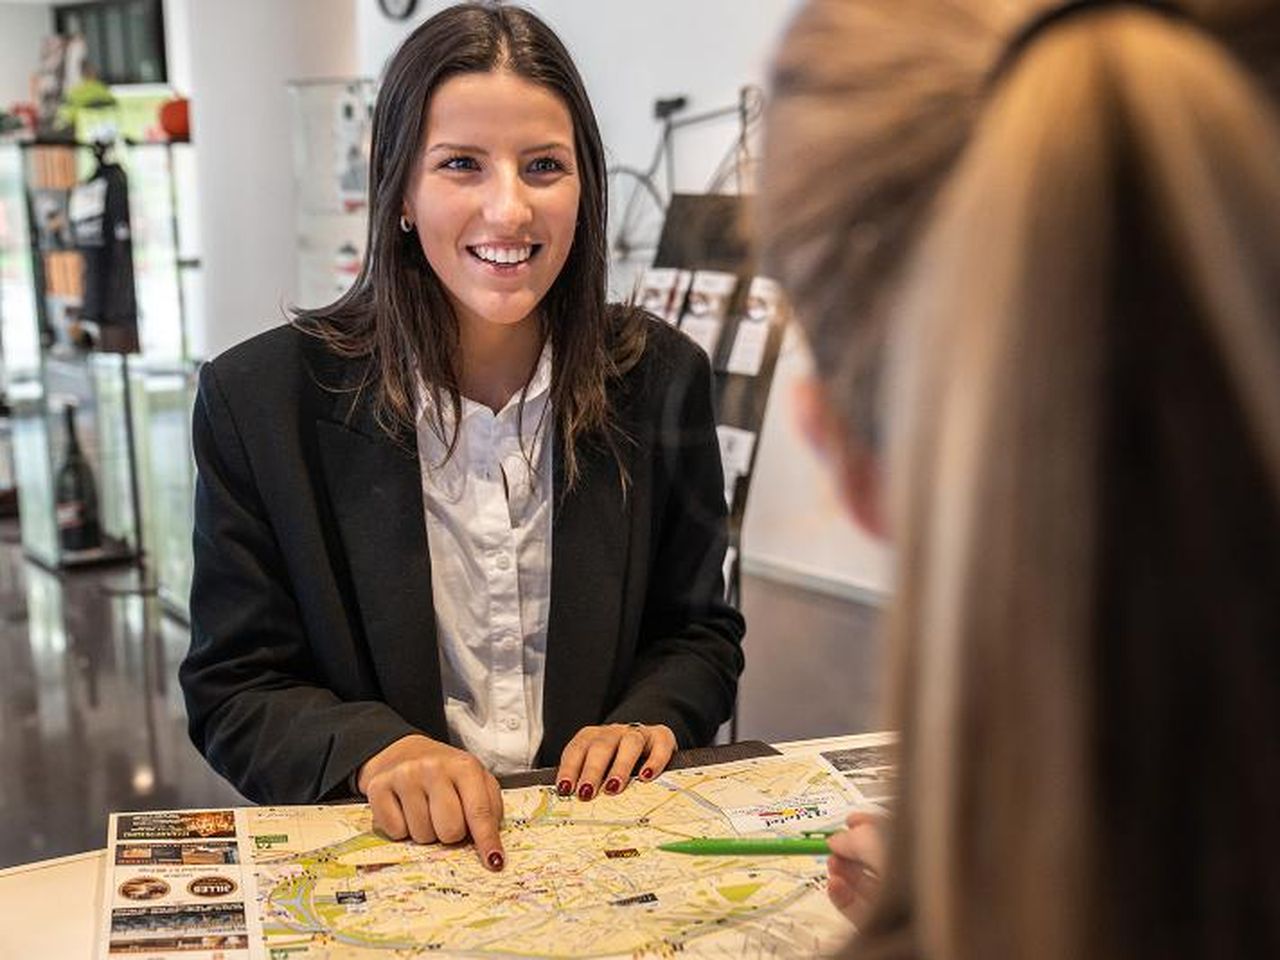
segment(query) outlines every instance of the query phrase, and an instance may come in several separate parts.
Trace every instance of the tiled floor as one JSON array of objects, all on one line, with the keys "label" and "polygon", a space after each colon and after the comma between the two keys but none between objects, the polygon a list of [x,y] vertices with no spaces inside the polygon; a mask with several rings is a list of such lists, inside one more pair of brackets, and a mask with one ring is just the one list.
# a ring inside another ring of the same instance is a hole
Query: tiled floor
[{"label": "tiled floor", "polygon": [[186,629],[160,613],[156,598],[124,593],[137,579],[128,568],[57,576],[22,559],[15,525],[8,521],[0,533],[0,667],[0,867],[104,846],[108,810],[212,805],[239,801],[239,795],[210,770],[186,738],[184,708],[176,680],[176,665],[187,645]]},{"label": "tiled floor", "polygon": [[[15,522],[0,523],[0,867],[103,846],[106,815],[111,810],[206,806],[242,802],[235,791],[210,770],[188,742],[175,668],[187,645],[186,628],[162,613],[156,599],[129,592],[138,579],[129,568],[57,576],[22,559]],[[749,627],[748,664],[741,688],[739,737],[778,740],[875,729],[878,661],[874,609],[756,578],[747,578],[742,589]]]}]

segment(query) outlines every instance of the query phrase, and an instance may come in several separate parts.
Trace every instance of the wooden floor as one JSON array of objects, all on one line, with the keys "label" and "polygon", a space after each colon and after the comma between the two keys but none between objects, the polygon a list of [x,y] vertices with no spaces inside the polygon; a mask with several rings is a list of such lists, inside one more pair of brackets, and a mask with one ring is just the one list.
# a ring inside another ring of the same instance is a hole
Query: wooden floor
[{"label": "wooden floor", "polygon": [[[244,801],[206,765],[189,743],[176,669],[188,643],[187,628],[162,612],[156,597],[137,594],[137,575],[128,568],[57,576],[25,560],[17,543],[16,522],[0,524],[0,799],[0,867],[104,846],[106,814],[113,810],[211,806]],[[743,607],[748,621],[747,664],[739,700],[739,738],[782,740],[877,729],[879,657],[875,609],[750,576],[743,583]]]}]

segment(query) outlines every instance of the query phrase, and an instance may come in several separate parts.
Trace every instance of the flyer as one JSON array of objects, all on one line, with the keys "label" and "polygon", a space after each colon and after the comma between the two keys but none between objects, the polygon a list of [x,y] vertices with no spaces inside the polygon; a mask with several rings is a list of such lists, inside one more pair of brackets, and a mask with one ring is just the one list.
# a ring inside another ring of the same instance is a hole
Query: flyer
[{"label": "flyer", "polygon": [[748,376],[756,376],[763,365],[771,327],[781,322],[782,291],[777,282],[765,277],[757,276],[752,280],[747,297],[745,311],[738,324],[726,366],[728,372]]},{"label": "flyer", "polygon": [[756,441],[756,433],[738,428],[719,424],[716,429],[720,450],[725,483],[726,504],[732,511],[734,494],[738,479],[749,474]]},{"label": "flyer", "polygon": [[738,280],[735,274],[718,271],[699,271],[693,275],[679,328],[703,348],[710,357],[714,358],[721,333]]},{"label": "flyer", "polygon": [[249,960],[252,928],[252,886],[244,869],[250,858],[241,809],[215,809],[114,814],[110,817],[104,901],[96,955],[103,960],[119,956],[144,957],[151,960]]},{"label": "flyer", "polygon": [[641,279],[638,303],[644,309],[671,324],[677,324],[693,277],[692,271],[669,268],[650,267],[646,269]]}]

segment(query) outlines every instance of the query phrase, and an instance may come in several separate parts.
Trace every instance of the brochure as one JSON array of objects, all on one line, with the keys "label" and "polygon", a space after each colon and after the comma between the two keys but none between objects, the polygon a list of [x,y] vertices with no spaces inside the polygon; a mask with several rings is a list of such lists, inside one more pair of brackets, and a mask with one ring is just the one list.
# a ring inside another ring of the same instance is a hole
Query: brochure
[{"label": "brochure", "polygon": [[738,280],[736,274],[717,271],[698,271],[693,277],[679,328],[697,343],[714,359],[719,339]]}]

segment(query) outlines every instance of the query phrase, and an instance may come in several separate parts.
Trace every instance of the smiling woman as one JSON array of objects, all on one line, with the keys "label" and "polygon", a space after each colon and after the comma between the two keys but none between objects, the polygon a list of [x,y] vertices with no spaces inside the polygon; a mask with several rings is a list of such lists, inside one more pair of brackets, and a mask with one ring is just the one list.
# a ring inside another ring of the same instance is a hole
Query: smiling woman
[{"label": "smiling woman", "polygon": [[536,309],[565,265],[573,242],[581,191],[573,142],[573,121],[564,103],[553,92],[508,71],[456,75],[439,85],[428,106],[424,148],[407,190],[400,229],[416,230],[427,262],[448,291],[459,325],[462,393],[498,410],[527,380],[544,340]]},{"label": "smiling woman", "polygon": [[494,773],[558,763],[557,788],[587,800],[659,774],[677,747],[708,743],[732,707],[741,666],[742,618],[722,600],[726,512],[706,357],[691,342],[636,309],[607,304],[603,149],[591,106],[569,55],[549,27],[524,10],[472,2],[445,10],[416,29],[391,60],[374,110],[367,257],[351,290],[334,303],[232,349],[203,368],[193,427],[198,474],[191,649],[181,669],[193,740],[213,765],[255,801],[306,802],[363,793],[386,833],[420,842],[473,840],[483,863],[502,869],[501,801]]}]

